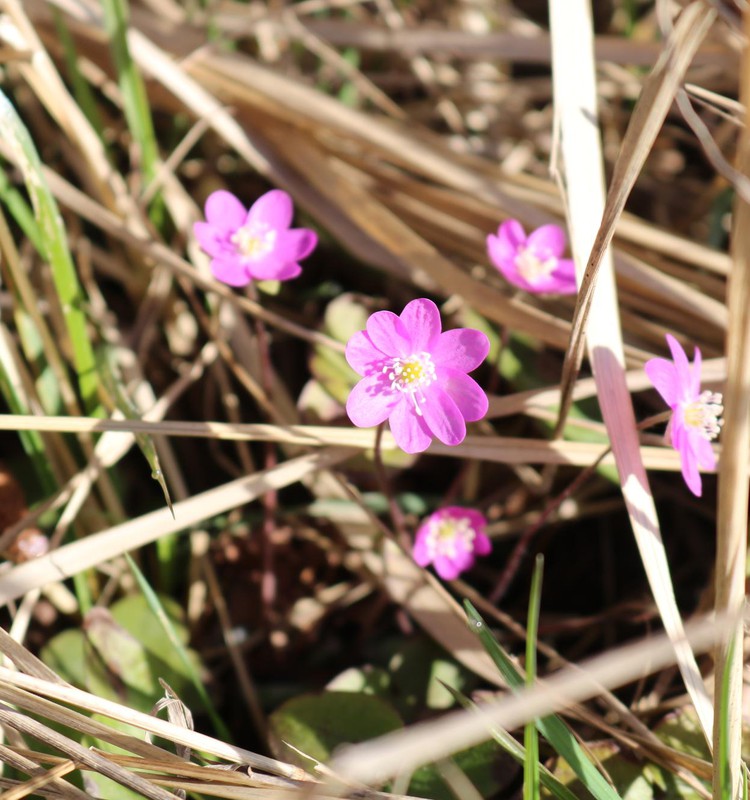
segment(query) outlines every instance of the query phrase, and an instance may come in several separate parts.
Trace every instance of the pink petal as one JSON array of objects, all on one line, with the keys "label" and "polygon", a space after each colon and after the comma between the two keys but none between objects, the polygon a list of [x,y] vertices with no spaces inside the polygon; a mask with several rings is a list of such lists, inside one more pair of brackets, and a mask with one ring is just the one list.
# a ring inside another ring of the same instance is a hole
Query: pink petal
[{"label": "pink petal", "polygon": [[390,311],[378,311],[371,315],[366,324],[367,333],[376,347],[389,356],[407,357],[413,353],[411,346],[411,338],[405,326],[399,317]]},{"label": "pink petal", "polygon": [[398,392],[391,392],[388,386],[384,384],[382,376],[378,374],[362,378],[352,389],[346,402],[346,410],[350,420],[356,427],[373,427],[385,421],[397,407],[402,398]]},{"label": "pink petal", "polygon": [[231,286],[238,287],[246,286],[250,283],[251,278],[240,259],[229,259],[231,258],[219,259],[214,258],[211,262],[211,270],[213,274],[218,280]]},{"label": "pink petal", "polygon": [[477,532],[474,542],[474,552],[478,555],[487,555],[491,553],[492,547],[492,543],[488,536],[484,533]]},{"label": "pink petal", "polygon": [[441,365],[455,371],[470,372],[477,368],[487,357],[490,347],[489,339],[483,332],[468,328],[459,328],[442,333],[432,351],[433,359],[436,365]]},{"label": "pink petal", "polygon": [[194,223],[193,230],[196,238],[201,247],[205,252],[214,257],[231,254],[237,250],[229,241],[229,237],[230,233],[221,229],[210,223],[201,221]]},{"label": "pink petal", "polygon": [[676,366],[671,362],[662,358],[653,358],[646,362],[644,366],[644,371],[649,379],[666,403],[671,407],[675,407],[681,398],[681,389]]},{"label": "pink petal", "polygon": [[567,245],[567,240],[564,230],[559,226],[552,224],[540,226],[529,235],[527,242],[527,246],[532,249],[534,253],[540,260],[544,261],[551,257],[558,258],[563,254]]},{"label": "pink petal", "polygon": [[469,421],[476,421],[481,419],[486,415],[488,408],[488,399],[483,389],[469,376],[457,370],[442,368],[440,374],[441,385],[455,403],[464,420]]},{"label": "pink petal", "polygon": [[424,421],[433,435],[446,445],[453,446],[458,445],[466,436],[466,427],[464,419],[458,407],[451,397],[439,385],[433,385],[425,394],[425,401],[421,405]]},{"label": "pink petal", "polygon": [[541,279],[529,287],[528,291],[539,294],[550,294],[569,295],[576,294],[578,290],[574,276],[561,276],[554,271],[548,278]]},{"label": "pink petal", "polygon": [[495,267],[507,276],[508,271],[514,274],[517,272],[515,265],[515,258],[517,254],[517,249],[509,245],[507,241],[493,235],[488,235],[486,240],[488,257]]},{"label": "pink petal", "polygon": [[407,453],[415,453],[422,452],[428,448],[432,440],[429,430],[421,417],[416,414],[409,400],[402,397],[402,401],[396,405],[389,419],[391,431],[398,446]]},{"label": "pink petal", "polygon": [[401,313],[400,318],[410,337],[412,352],[431,351],[434,342],[440,334],[442,326],[439,310],[434,302],[425,298],[420,298],[409,302]]},{"label": "pink petal", "polygon": [[421,525],[417,531],[412,550],[412,556],[414,560],[419,566],[425,567],[431,562],[431,555],[427,544],[429,533],[429,525]]},{"label": "pink petal", "polygon": [[[291,280],[297,278],[302,273],[302,269],[301,265],[295,262],[290,262],[285,264],[275,272],[275,277],[271,280],[284,281]],[[258,277],[259,280],[264,280],[266,279]]]},{"label": "pink petal", "polygon": [[671,435],[672,445],[680,453],[682,475],[688,487],[693,494],[700,497],[702,493],[702,484],[698,466],[697,454],[694,449],[692,440],[693,436],[688,432],[680,415],[674,413],[671,422]]},{"label": "pink petal", "polygon": [[527,237],[521,223],[515,219],[508,219],[499,226],[497,237],[503,246],[513,251],[514,256],[520,247],[527,244]]},{"label": "pink petal", "polygon": [[573,259],[559,259],[557,265],[553,274],[559,278],[564,279],[572,279],[575,283],[575,265]]},{"label": "pink petal", "polygon": [[478,532],[484,530],[487,525],[487,521],[484,515],[475,509],[464,507],[452,507],[456,509],[455,516],[461,518],[468,518],[473,529]]},{"label": "pink petal", "polygon": [[693,440],[693,449],[695,452],[698,465],[701,469],[708,470],[715,470],[716,466],[716,455],[710,441],[699,435],[694,435]]},{"label": "pink petal", "polygon": [[236,196],[225,190],[217,190],[208,197],[205,204],[205,213],[207,221],[212,225],[226,232],[234,232],[244,224],[247,212],[244,206]]},{"label": "pink petal", "polygon": [[698,397],[701,392],[701,378],[702,356],[700,349],[696,346],[694,349],[694,357],[689,386],[690,393],[692,397]]},{"label": "pink petal", "polygon": [[276,230],[285,230],[289,228],[293,215],[293,203],[290,195],[284,191],[276,189],[264,194],[255,201],[248,212],[247,221],[264,223]]},{"label": "pink petal", "polygon": [[349,340],[346,347],[345,356],[348,363],[359,375],[367,375],[375,372],[380,373],[382,369],[382,363],[385,357],[383,353],[374,346],[366,331],[358,331]]},{"label": "pink petal", "polygon": [[434,568],[438,575],[445,580],[454,580],[464,571],[470,568],[473,564],[473,556],[467,555],[457,556],[453,559],[443,555],[437,555],[434,561]]},{"label": "pink petal", "polygon": [[666,337],[676,369],[676,374],[679,387],[680,396],[684,396],[689,390],[691,386],[691,374],[689,362],[684,350],[678,341],[668,333]]}]

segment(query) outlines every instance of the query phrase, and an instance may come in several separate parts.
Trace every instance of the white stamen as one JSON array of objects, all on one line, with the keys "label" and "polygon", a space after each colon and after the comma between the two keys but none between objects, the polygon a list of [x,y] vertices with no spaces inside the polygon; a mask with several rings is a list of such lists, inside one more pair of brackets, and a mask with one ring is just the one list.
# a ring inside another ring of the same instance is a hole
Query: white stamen
[{"label": "white stamen", "polygon": [[381,370],[391,383],[390,389],[410,394],[416,413],[422,417],[422,410],[418,405],[425,402],[425,397],[423,389],[436,380],[436,370],[431,356],[426,350],[404,358],[395,357],[389,360]]},{"label": "white stamen", "polygon": [[521,247],[515,259],[515,264],[521,276],[532,285],[537,283],[551,275],[558,263],[558,259],[553,256],[543,261],[537,255],[532,248],[526,247]]},{"label": "white stamen", "polygon": [[255,261],[265,256],[272,251],[276,240],[277,231],[264,223],[248,223],[235,231],[230,240],[236,247],[238,252],[244,260]]},{"label": "white stamen", "polygon": [[457,518],[451,517],[432,521],[426,540],[428,551],[432,560],[437,556],[443,556],[449,559],[454,559],[459,552],[458,543],[463,544],[462,551],[473,551],[473,543],[476,533],[467,517]]},{"label": "white stamen", "polygon": [[703,391],[695,401],[685,404],[683,411],[685,425],[690,428],[697,428],[699,433],[704,439],[711,441],[717,437],[723,424],[721,417],[723,412],[722,397],[721,393],[713,393],[709,391]]}]

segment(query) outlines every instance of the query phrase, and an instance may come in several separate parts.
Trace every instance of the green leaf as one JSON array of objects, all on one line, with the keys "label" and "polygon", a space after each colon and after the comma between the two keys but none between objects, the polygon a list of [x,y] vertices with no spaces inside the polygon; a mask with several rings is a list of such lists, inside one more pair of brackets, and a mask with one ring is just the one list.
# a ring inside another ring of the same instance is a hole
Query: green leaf
[{"label": "green leaf", "polygon": [[345,743],[357,743],[372,739],[403,727],[402,719],[388,702],[371,694],[335,691],[319,694],[301,695],[286,702],[270,715],[268,728],[271,747],[276,757],[290,762],[309,770],[313,769],[316,762],[327,762],[336,748]]},{"label": "green leaf", "polygon": [[[537,728],[559,755],[566,759],[573,767],[583,784],[597,800],[620,800],[619,796],[593,764],[563,720],[558,715],[551,715],[535,721]],[[499,644],[480,615],[469,601],[463,602],[470,621],[472,630],[478,634],[483,645],[511,689],[517,691],[523,688],[524,680],[512,661]]]}]

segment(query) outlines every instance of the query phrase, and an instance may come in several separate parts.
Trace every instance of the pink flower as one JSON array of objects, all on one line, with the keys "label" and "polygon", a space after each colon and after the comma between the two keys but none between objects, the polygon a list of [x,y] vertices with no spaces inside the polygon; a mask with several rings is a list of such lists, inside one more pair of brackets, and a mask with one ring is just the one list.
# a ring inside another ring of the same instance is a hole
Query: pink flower
[{"label": "pink flower", "polygon": [[412,555],[418,565],[424,567],[431,563],[440,577],[446,580],[452,580],[473,566],[476,555],[488,555],[491,551],[491,542],[486,533],[487,521],[481,513],[472,509],[455,506],[447,506],[433,513],[424,520],[417,530]]},{"label": "pink flower", "polygon": [[225,190],[217,190],[208,197],[205,206],[206,222],[195,222],[194,233],[204,251],[212,256],[211,269],[217,279],[232,286],[245,286],[252,280],[270,280],[285,281],[296,277],[302,272],[298,261],[311,253],[318,242],[314,231],[307,229],[290,229],[293,213],[292,199],[289,194],[281,190],[272,190],[258,198],[248,211],[236,196]]},{"label": "pink flower", "polygon": [[362,378],[351,391],[346,406],[350,420],[358,427],[376,426],[389,419],[391,431],[399,447],[409,454],[424,451],[430,444],[433,437],[448,445],[458,445],[466,435],[466,421],[477,421],[487,413],[488,403],[485,393],[467,373],[477,368],[489,353],[489,342],[485,334],[473,329],[456,329],[441,333],[441,320],[437,306],[431,301],[423,298],[410,301],[399,316],[389,311],[380,311],[371,315],[366,324],[366,330],[355,333],[347,344],[346,357],[349,364]]},{"label": "pink flower", "polygon": [[577,290],[573,260],[561,258],[566,246],[565,232],[557,225],[545,225],[535,230],[527,237],[519,220],[511,219],[500,224],[497,235],[487,235],[487,247],[490,260],[509,282],[529,292],[540,293],[575,294]]},{"label": "pink flower", "polygon": [[650,359],[644,366],[645,372],[661,396],[673,411],[665,437],[680,454],[683,477],[689,489],[697,496],[701,496],[702,486],[699,468],[712,469],[716,467],[716,458],[710,442],[717,437],[723,421],[720,417],[723,411],[721,394],[700,390],[701,352],[696,346],[692,370],[683,348],[669,333],[666,337],[674,362],[661,358]]}]

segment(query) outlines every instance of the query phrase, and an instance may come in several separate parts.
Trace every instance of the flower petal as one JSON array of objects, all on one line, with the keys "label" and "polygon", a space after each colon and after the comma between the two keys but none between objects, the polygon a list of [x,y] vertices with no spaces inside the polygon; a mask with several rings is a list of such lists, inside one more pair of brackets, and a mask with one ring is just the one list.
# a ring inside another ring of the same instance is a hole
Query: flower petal
[{"label": "flower petal", "polygon": [[217,257],[224,255],[230,255],[237,251],[229,240],[230,233],[210,223],[200,221],[193,224],[193,230],[196,238],[201,248],[207,253],[212,256]]},{"label": "flower petal", "polygon": [[681,397],[685,397],[689,391],[691,386],[691,373],[688,359],[684,350],[678,341],[668,333],[666,337],[676,369],[676,374]]},{"label": "flower petal", "polygon": [[716,455],[710,441],[699,435],[695,435],[693,442],[693,449],[695,452],[698,465],[701,469],[710,470],[714,470],[717,464]]},{"label": "flower petal", "polygon": [[431,561],[431,554],[428,545],[429,531],[430,529],[429,524],[423,524],[418,528],[412,550],[412,556],[414,560],[419,566],[426,567]]},{"label": "flower petal", "polygon": [[220,259],[214,258],[211,262],[211,270],[213,274],[218,280],[231,286],[238,287],[246,286],[250,283],[251,278],[240,259],[234,259],[228,258]]},{"label": "flower petal", "polygon": [[676,366],[671,362],[662,358],[653,358],[646,362],[644,366],[644,371],[651,382],[664,400],[670,407],[674,408],[681,398],[682,393]]},{"label": "flower petal", "polygon": [[291,197],[286,191],[275,189],[264,194],[253,203],[247,215],[247,222],[264,223],[276,230],[285,230],[289,228],[293,215],[293,203]]},{"label": "flower petal", "polygon": [[411,338],[404,324],[397,315],[389,311],[378,311],[371,315],[366,324],[367,331],[374,345],[384,353],[389,356],[407,357],[412,354],[411,345]]},{"label": "flower petal", "polygon": [[442,326],[439,310],[434,302],[426,298],[418,298],[408,303],[400,315],[401,320],[410,337],[412,352],[431,351],[435,342],[440,335]]},{"label": "flower petal", "polygon": [[421,405],[424,421],[431,433],[443,443],[450,446],[455,446],[465,439],[466,427],[464,419],[457,405],[447,392],[437,385],[433,385],[425,394],[425,401]]},{"label": "flower petal", "polygon": [[457,554],[455,558],[450,558],[444,555],[437,555],[434,561],[434,568],[438,575],[445,580],[454,580],[464,571],[468,569],[473,565],[474,559],[472,554]]},{"label": "flower petal", "polygon": [[402,402],[398,403],[392,413],[389,420],[391,431],[398,446],[408,454],[422,452],[428,448],[432,441],[432,437],[422,417],[418,416],[410,403],[403,397]]},{"label": "flower petal", "polygon": [[247,212],[244,206],[236,196],[225,190],[217,190],[208,197],[205,204],[205,215],[208,222],[219,229],[228,232],[234,232],[244,224]]},{"label": "flower petal", "polygon": [[701,378],[702,354],[699,347],[695,346],[694,351],[694,357],[689,386],[689,390],[692,397],[698,397],[701,392]]},{"label": "flower petal", "polygon": [[691,492],[699,498],[702,493],[702,484],[698,466],[698,460],[693,441],[695,434],[690,432],[686,427],[681,414],[674,413],[670,423],[670,433],[672,446],[679,452],[681,461],[681,472],[686,483]]},{"label": "flower petal", "polygon": [[489,339],[483,332],[468,328],[459,328],[442,333],[432,350],[433,359],[436,365],[445,367],[455,371],[470,372],[477,368],[487,357],[490,347]]},{"label": "flower petal", "polygon": [[363,378],[352,389],[346,402],[346,410],[350,420],[356,427],[373,427],[385,421],[397,407],[402,398],[397,392],[391,392],[386,384],[385,386],[381,375],[371,375]]},{"label": "flower petal", "polygon": [[346,346],[345,356],[348,363],[358,374],[363,376],[381,372],[383,362],[385,355],[375,347],[366,331],[357,331],[349,340]]},{"label": "flower petal", "polygon": [[558,275],[556,272],[545,278],[541,278],[531,286],[530,284],[528,291],[539,294],[549,294],[568,295],[577,294],[578,288],[574,276]]},{"label": "flower petal", "polygon": [[512,251],[514,257],[520,247],[527,244],[527,237],[521,223],[515,219],[508,219],[499,226],[497,237],[500,241],[502,245]]},{"label": "flower petal", "polygon": [[535,230],[528,236],[527,245],[541,261],[545,261],[550,258],[559,258],[563,253],[567,245],[567,239],[564,231],[559,225],[549,224],[540,227]]},{"label": "flower petal", "polygon": [[488,408],[488,399],[484,391],[477,382],[463,372],[453,369],[442,368],[439,377],[441,385],[455,403],[465,421],[476,421],[481,419],[486,415]]},{"label": "flower petal", "polygon": [[487,555],[491,553],[492,547],[492,543],[488,536],[483,532],[477,532],[474,542],[474,553],[478,555]]}]

